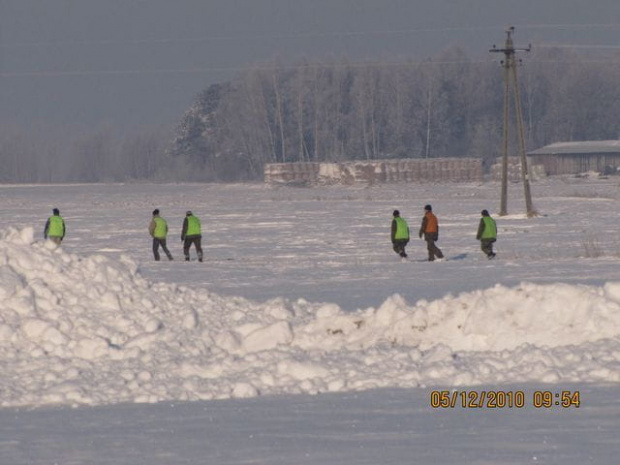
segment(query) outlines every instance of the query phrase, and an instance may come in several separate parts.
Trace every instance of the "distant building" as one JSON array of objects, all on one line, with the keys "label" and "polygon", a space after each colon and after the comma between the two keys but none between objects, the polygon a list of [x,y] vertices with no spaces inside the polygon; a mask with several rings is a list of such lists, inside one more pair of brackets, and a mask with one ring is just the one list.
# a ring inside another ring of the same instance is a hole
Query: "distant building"
[{"label": "distant building", "polygon": [[576,174],[587,172],[609,173],[616,172],[620,167],[620,140],[606,140],[604,141],[586,141],[554,143],[528,153],[533,165],[542,165],[547,175]]}]

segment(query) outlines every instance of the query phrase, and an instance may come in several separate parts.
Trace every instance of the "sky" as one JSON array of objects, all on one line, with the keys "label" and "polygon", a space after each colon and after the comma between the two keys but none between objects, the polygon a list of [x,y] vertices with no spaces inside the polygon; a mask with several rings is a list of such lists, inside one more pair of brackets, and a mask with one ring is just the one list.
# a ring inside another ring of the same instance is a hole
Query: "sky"
[{"label": "sky", "polygon": [[486,51],[495,43],[502,43],[506,26],[513,25],[517,28],[515,39],[517,45],[531,42],[596,46],[619,46],[620,6],[615,0],[597,0],[595,9],[587,0],[525,0],[520,2],[481,0],[211,0],[0,0],[0,124],[27,129],[48,125],[69,127],[106,125],[132,127],[176,123],[198,93],[212,83],[228,80],[251,65],[276,59],[293,63],[303,58],[316,59],[345,56],[357,60],[428,58],[453,45],[461,45],[470,55],[494,59]]},{"label": "sky", "polygon": [[[526,217],[520,184],[510,184],[507,216],[495,216],[499,183],[395,184],[280,188],[264,185],[145,184],[0,185],[0,393],[0,463],[14,465],[147,464],[391,464],[416,463],[608,465],[619,455],[620,305],[618,218],[614,214],[620,195],[616,178],[563,176],[531,182],[538,217]],[[424,241],[413,235],[405,263],[391,249],[389,230],[394,207],[416,232],[426,203],[432,203],[440,225],[439,245],[448,259],[428,263]],[[205,261],[182,261],[180,234],[183,217],[189,207],[202,220]],[[154,262],[147,227],[155,205],[169,222],[168,246],[176,260]],[[482,207],[490,210],[498,225],[497,258],[488,261],[475,238]],[[43,224],[55,205],[67,223],[67,234],[60,248],[42,238]],[[507,392],[516,405],[492,408],[481,392]],[[455,405],[433,408],[433,392],[445,391]],[[550,392],[550,404],[544,408],[535,392]],[[569,405],[560,405],[563,391],[569,392]]]}]

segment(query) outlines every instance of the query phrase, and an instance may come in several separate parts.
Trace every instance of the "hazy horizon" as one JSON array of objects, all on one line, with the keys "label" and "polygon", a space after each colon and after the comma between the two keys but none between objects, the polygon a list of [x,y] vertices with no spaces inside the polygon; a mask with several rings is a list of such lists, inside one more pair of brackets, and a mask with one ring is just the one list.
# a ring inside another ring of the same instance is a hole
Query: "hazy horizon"
[{"label": "hazy horizon", "polygon": [[292,63],[305,58],[313,60],[344,56],[353,60],[428,58],[453,45],[459,45],[471,56],[495,59],[487,51],[495,43],[501,45],[507,25],[516,26],[515,43],[524,45],[534,42],[573,46],[620,47],[616,18],[620,16],[620,5],[610,0],[599,1],[596,10],[589,1],[527,0],[517,3],[505,1],[475,0],[455,2],[447,0],[315,0],[310,2],[298,0],[125,0],[0,0],[0,122],[6,127],[67,126],[94,126],[106,124],[116,127],[133,127],[176,123],[198,93],[211,84],[228,80],[252,64],[278,59]]}]

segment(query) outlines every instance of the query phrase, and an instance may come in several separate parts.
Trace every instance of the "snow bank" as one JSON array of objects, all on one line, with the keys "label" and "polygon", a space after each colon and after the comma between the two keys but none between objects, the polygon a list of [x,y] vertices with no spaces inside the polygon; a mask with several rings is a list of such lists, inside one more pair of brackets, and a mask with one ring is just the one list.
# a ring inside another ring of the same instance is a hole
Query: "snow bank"
[{"label": "snow bank", "polygon": [[514,288],[498,287],[411,305],[395,294],[378,307],[347,313],[335,305],[276,299],[260,304],[240,298],[224,298],[204,290],[148,281],[140,276],[137,264],[127,257],[114,260],[100,255],[84,256],[69,254],[47,242],[34,242],[32,228],[0,231],[0,406],[39,406],[51,404],[97,404],[246,397],[268,394],[358,390],[379,387],[408,387],[426,385],[465,385],[528,382],[620,382],[620,283],[609,283],[602,287],[523,284]]}]

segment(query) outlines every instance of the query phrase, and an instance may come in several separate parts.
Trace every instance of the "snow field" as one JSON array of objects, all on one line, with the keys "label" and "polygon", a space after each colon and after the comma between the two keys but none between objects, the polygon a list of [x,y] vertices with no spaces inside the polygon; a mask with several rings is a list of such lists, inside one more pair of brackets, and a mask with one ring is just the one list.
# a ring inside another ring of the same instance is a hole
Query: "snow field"
[{"label": "snow field", "polygon": [[0,232],[0,365],[4,374],[0,381],[0,405],[7,407],[61,404],[80,405],[251,397],[268,394],[336,392],[388,387],[491,385],[522,382],[560,383],[565,382],[620,383],[620,283],[609,282],[601,286],[558,284],[539,285],[525,282],[515,287],[498,286],[409,304],[396,293],[378,306],[347,313],[335,304],[276,298],[260,304],[240,297],[223,297],[200,288],[155,282],[142,278],[136,262],[128,256],[76,255],[34,238],[33,228],[8,228]]}]

